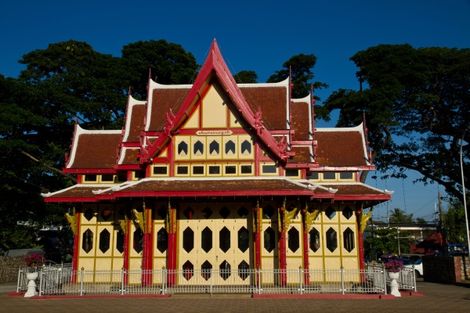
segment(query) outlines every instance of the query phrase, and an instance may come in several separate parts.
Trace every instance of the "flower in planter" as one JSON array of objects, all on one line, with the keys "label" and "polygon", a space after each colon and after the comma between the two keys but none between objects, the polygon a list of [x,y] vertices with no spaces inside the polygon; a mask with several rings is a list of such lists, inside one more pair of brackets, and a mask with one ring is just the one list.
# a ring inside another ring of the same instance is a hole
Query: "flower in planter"
[{"label": "flower in planter", "polygon": [[400,272],[404,266],[403,261],[395,257],[388,259],[384,264],[385,267],[388,272]]},{"label": "flower in planter", "polygon": [[32,253],[25,256],[25,262],[28,267],[32,268],[36,268],[43,265],[44,263],[44,257],[42,254],[38,253]]}]

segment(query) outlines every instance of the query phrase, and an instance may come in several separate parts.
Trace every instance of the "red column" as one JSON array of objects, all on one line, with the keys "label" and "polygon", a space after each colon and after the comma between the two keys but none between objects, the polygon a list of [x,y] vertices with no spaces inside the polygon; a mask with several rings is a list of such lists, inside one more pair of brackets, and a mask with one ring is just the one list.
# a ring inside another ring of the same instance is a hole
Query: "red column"
[{"label": "red column", "polygon": [[359,265],[361,271],[365,268],[364,247],[363,238],[363,233],[361,230],[362,224],[361,226],[362,215],[363,213],[362,206],[358,206],[356,211],[357,221],[357,228],[359,257]]},{"label": "red column", "polygon": [[308,256],[309,248],[308,232],[307,217],[307,212],[305,208],[302,211],[302,215],[303,221],[302,225],[303,233],[303,258],[304,280],[304,284],[307,285],[309,284],[309,254]]},{"label": "red column", "polygon": [[128,284],[128,280],[129,260],[129,242],[130,224],[130,220],[126,219],[123,231],[124,232],[123,253],[123,269],[125,270],[124,277],[124,284],[126,285]]},{"label": "red column", "polygon": [[152,262],[153,256],[153,241],[152,234],[153,236],[152,210],[146,206],[143,213],[144,214],[143,237],[143,244],[142,273],[142,283],[144,286],[148,286],[152,284],[152,270],[153,266]]},{"label": "red column", "polygon": [[75,212],[74,216],[76,228],[74,234],[74,244],[73,248],[72,267],[72,271],[76,274],[72,276],[72,282],[75,283],[77,279],[78,268],[79,250],[81,226],[80,212]]},{"label": "red column", "polygon": [[278,219],[279,237],[278,243],[279,257],[279,264],[280,278],[280,282],[281,286],[285,286],[287,281],[287,275],[286,270],[287,266],[286,253],[286,239],[285,214],[285,207],[281,207],[278,213],[281,217]]},{"label": "red column", "polygon": [[262,209],[258,206],[257,206],[254,211],[254,223],[255,227],[254,232],[254,247],[255,251],[254,256],[255,254],[255,262],[254,266],[257,270],[261,269],[261,243],[262,221]]},{"label": "red column", "polygon": [[362,213],[363,215],[362,205],[358,205],[356,209],[357,230],[358,242],[359,265],[359,266],[361,273],[361,281],[364,282],[366,281],[366,277],[364,272],[363,271],[365,267],[364,253],[363,238],[363,232],[361,231],[362,225]]},{"label": "red column", "polygon": [[167,261],[167,280],[168,286],[174,286],[176,283],[176,255],[177,257],[176,250],[176,235],[177,229],[176,208],[169,208],[168,213],[168,221],[167,228],[168,238]]}]

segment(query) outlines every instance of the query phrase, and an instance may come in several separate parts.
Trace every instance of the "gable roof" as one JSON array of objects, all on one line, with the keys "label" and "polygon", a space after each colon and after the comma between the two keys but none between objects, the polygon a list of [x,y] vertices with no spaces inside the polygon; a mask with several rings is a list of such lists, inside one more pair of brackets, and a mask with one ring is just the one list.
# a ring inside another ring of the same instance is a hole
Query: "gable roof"
[{"label": "gable roof", "polygon": [[163,128],[163,134],[152,144],[146,149],[142,151],[141,158],[141,163],[147,162],[162,149],[167,145],[173,132],[183,124],[191,110],[200,98],[200,92],[203,87],[207,85],[212,78],[216,78],[234,105],[238,115],[241,117],[256,135],[260,141],[277,160],[284,161],[288,158],[288,153],[286,150],[286,145],[278,143],[266,128],[263,121],[261,112],[255,113],[247,102],[225,63],[215,40],[213,40],[210,51],[194,83],[188,92],[177,113],[174,115],[170,112],[166,112],[166,122]]},{"label": "gable roof", "polygon": [[369,159],[364,131],[362,123],[355,127],[331,128],[317,128],[315,134],[315,139],[317,140],[316,155],[315,160],[320,166],[320,170],[334,169],[340,167],[373,167]]},{"label": "gable roof", "polygon": [[264,124],[268,130],[283,130],[288,128],[287,120],[289,119],[288,114],[289,110],[288,106],[289,100],[289,80],[287,77],[283,82],[271,83],[238,84],[238,86],[253,112],[258,112],[259,110],[262,114]]},{"label": "gable roof", "polygon": [[122,136],[121,130],[86,130],[80,127],[81,126],[76,123],[70,156],[66,162],[64,170],[65,173],[85,173],[91,170],[96,173],[110,173],[114,172],[113,166],[116,164],[116,158]]},{"label": "gable roof", "polygon": [[142,128],[146,106],[146,101],[139,101],[135,99],[129,94],[128,99],[126,114],[125,119],[124,132],[122,140],[123,143],[130,142],[139,142],[140,134]]},{"label": "gable roof", "polygon": [[312,115],[310,101],[312,96],[308,95],[304,98],[298,99],[292,99],[291,108],[291,125],[293,132],[293,141],[306,141],[312,139],[312,121],[311,123]]},{"label": "gable roof", "polygon": [[192,87],[192,85],[168,85],[160,84],[149,78],[148,93],[148,97],[147,101],[148,105],[145,117],[145,131],[162,131],[165,125],[166,119],[165,113],[170,111],[170,109],[174,112],[178,112],[188,92]]}]

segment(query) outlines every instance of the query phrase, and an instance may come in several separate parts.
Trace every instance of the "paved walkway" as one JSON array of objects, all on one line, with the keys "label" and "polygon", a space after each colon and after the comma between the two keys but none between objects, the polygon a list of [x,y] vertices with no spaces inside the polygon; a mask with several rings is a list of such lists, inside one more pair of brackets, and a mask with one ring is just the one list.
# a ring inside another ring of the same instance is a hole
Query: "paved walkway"
[{"label": "paved walkway", "polygon": [[0,313],[32,312],[49,313],[59,312],[74,313],[82,312],[91,313],[95,312],[102,313],[110,312],[117,313],[124,312],[128,313],[151,312],[173,312],[178,313],[195,312],[199,313],[214,312],[220,313],[243,312],[249,313],[254,312],[284,313],[321,312],[331,313],[342,312],[380,313],[385,312],[447,312],[451,313],[470,312],[470,288],[458,286],[419,282],[418,288],[424,295],[405,296],[401,298],[389,299],[374,299],[358,300],[338,297],[332,300],[299,298],[293,299],[253,299],[245,295],[193,296],[176,296],[168,298],[74,298],[31,299],[15,296],[8,296],[5,292],[15,290],[15,285],[0,285]]}]

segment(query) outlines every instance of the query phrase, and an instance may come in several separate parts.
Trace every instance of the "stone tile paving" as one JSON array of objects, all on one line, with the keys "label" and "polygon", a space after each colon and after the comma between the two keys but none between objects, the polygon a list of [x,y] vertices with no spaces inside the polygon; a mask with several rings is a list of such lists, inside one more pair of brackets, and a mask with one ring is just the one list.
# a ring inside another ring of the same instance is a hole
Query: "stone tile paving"
[{"label": "stone tile paving", "polygon": [[212,296],[202,295],[191,296],[187,295],[176,296],[168,298],[98,298],[63,298],[41,299],[27,299],[16,296],[0,295],[0,312],[10,313],[21,312],[60,312],[73,313],[78,312],[91,313],[95,312],[99,313],[114,312],[112,313],[169,312],[181,313],[192,312],[198,313],[213,312],[223,313],[240,312],[250,313],[255,312],[283,313],[322,312],[330,313],[343,312],[360,312],[364,313],[371,312],[381,313],[386,312],[417,312],[470,313],[470,288],[421,282],[417,287],[425,296],[413,295],[395,299],[373,299],[361,300],[338,297],[332,300],[299,298],[293,299],[253,299],[247,296],[233,295]]}]

